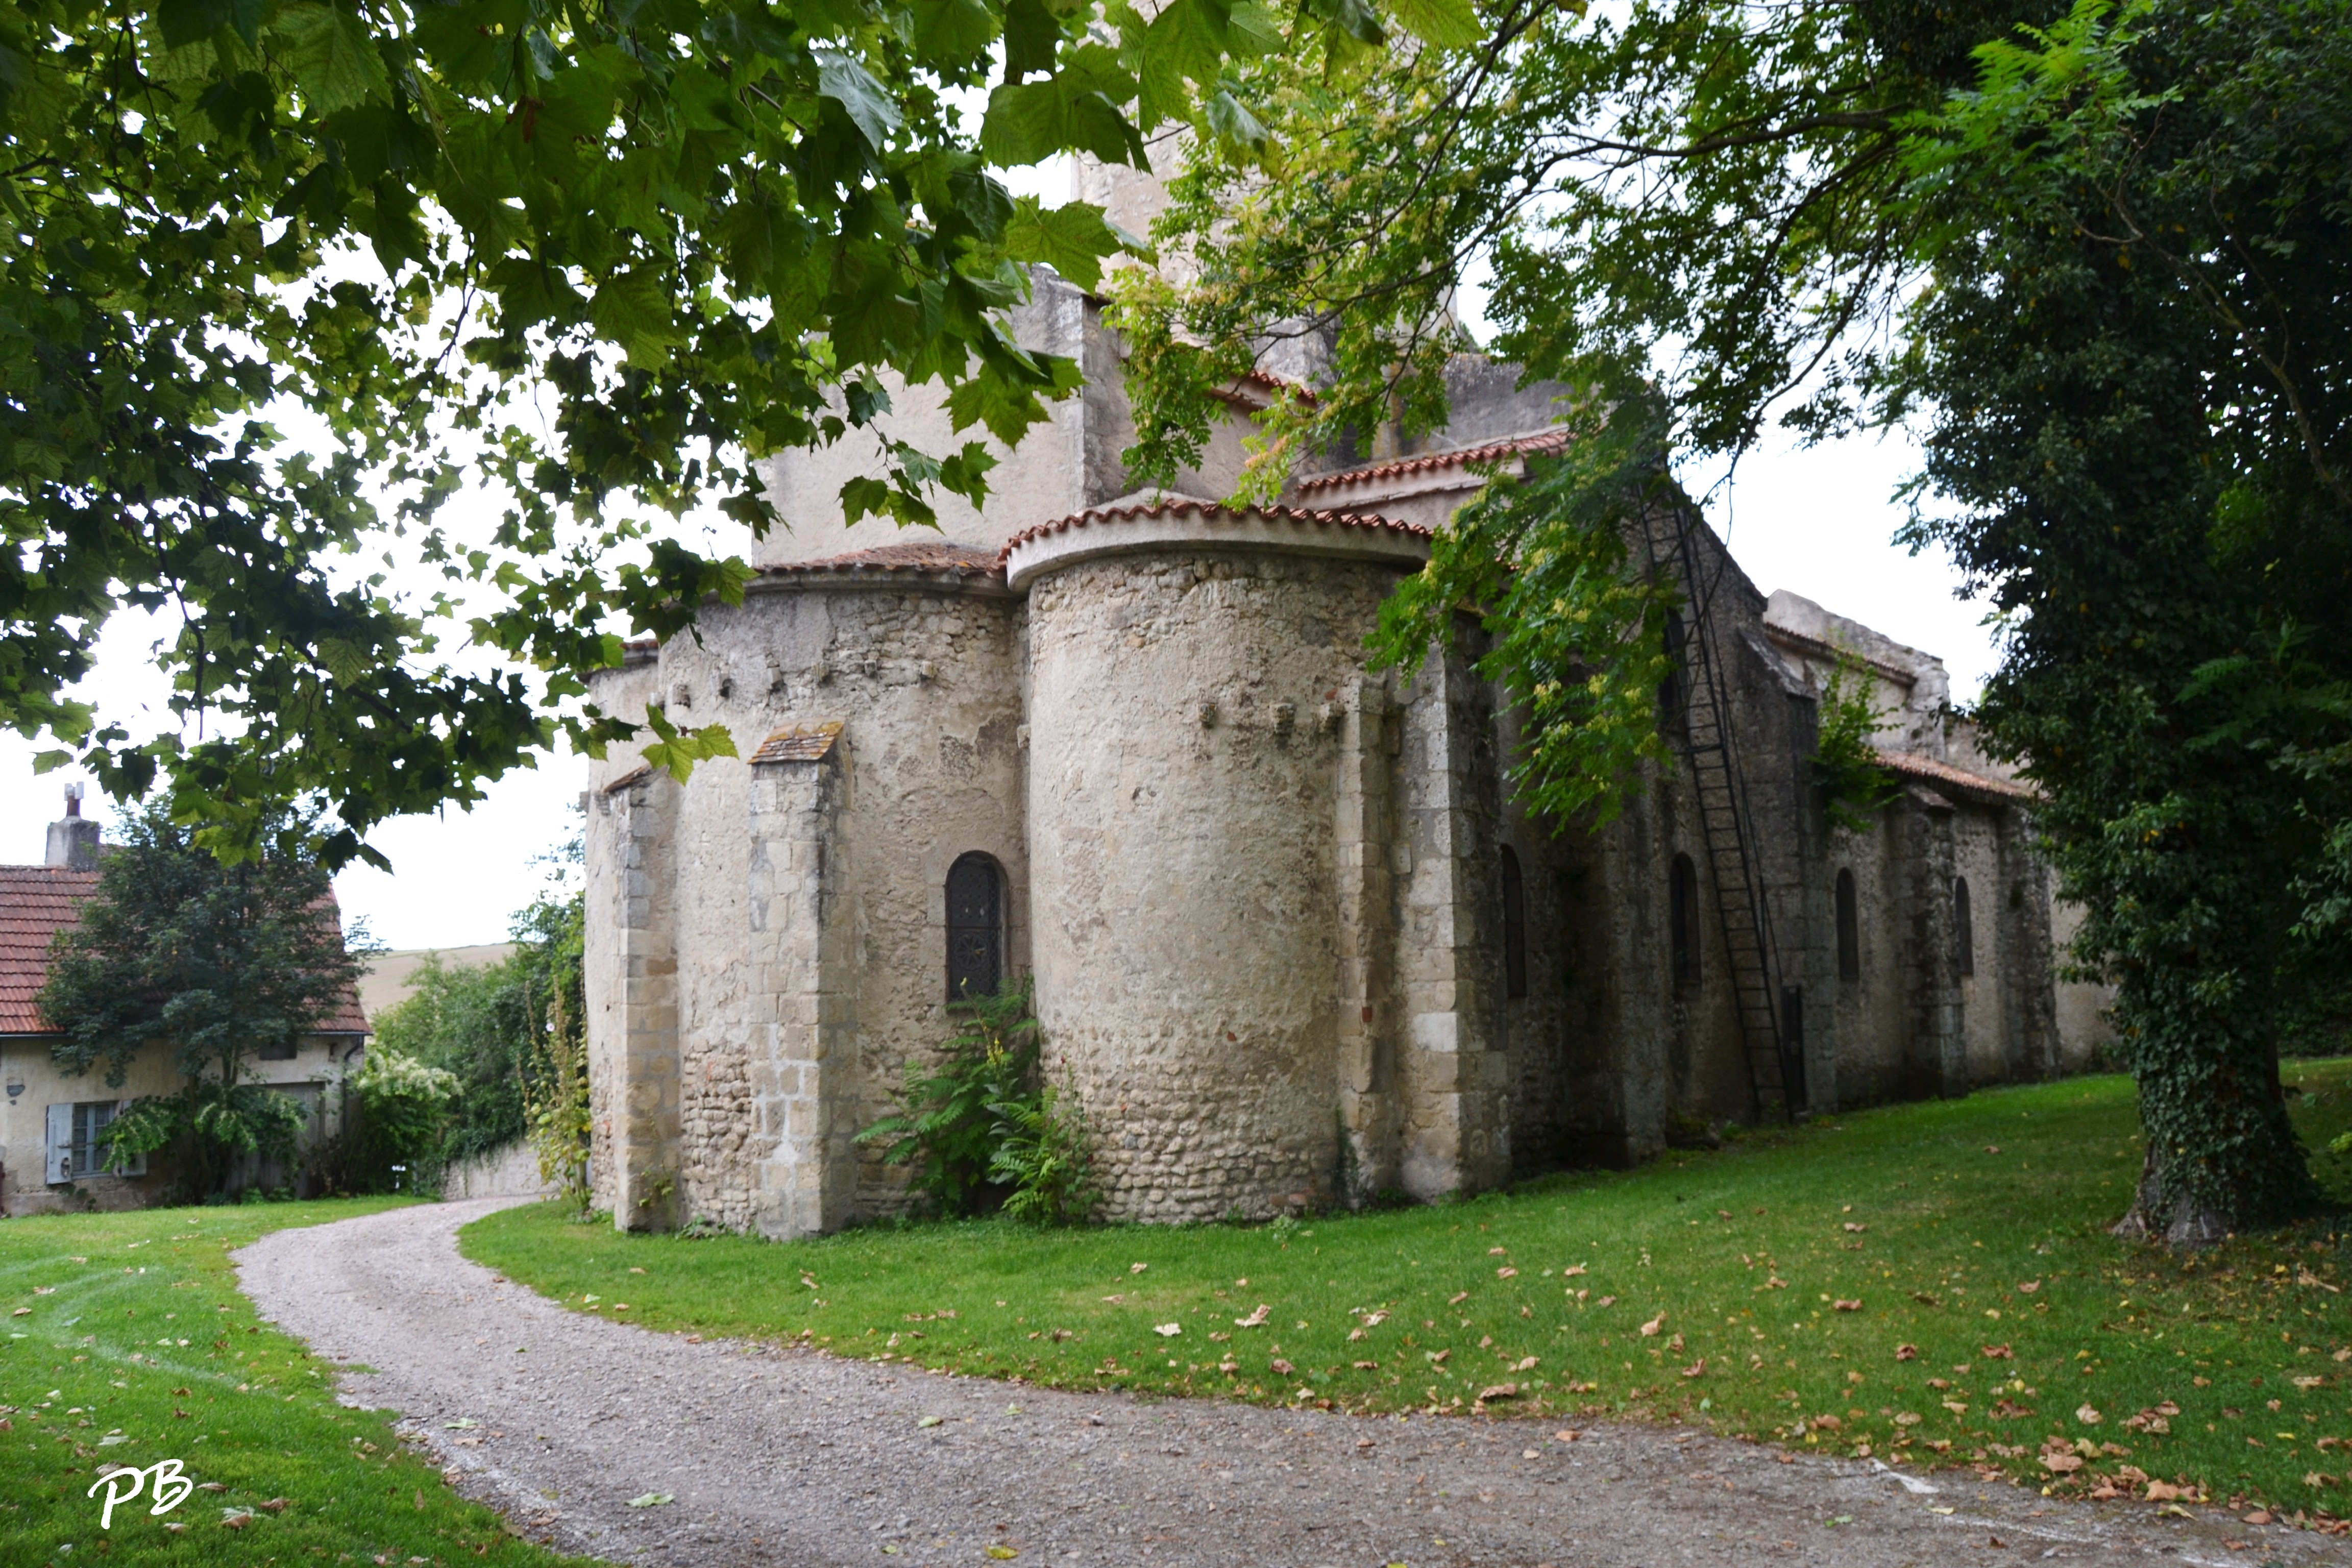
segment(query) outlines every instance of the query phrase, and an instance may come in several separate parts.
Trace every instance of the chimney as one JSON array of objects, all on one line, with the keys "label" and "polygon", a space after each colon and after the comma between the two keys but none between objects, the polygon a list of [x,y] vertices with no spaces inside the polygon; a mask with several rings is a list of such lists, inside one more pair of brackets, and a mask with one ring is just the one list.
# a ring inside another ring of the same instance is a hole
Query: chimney
[{"label": "chimney", "polygon": [[83,870],[95,869],[99,864],[100,825],[79,816],[85,785],[77,782],[65,785],[65,817],[48,826],[45,864],[49,867]]}]

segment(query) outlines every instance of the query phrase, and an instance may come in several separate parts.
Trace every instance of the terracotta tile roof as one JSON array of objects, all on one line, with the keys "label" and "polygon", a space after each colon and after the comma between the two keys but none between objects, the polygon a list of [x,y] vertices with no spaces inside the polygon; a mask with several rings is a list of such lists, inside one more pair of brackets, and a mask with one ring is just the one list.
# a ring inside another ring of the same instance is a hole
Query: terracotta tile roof
[{"label": "terracotta tile roof", "polygon": [[811,725],[784,727],[771,733],[755,751],[749,761],[754,765],[792,762],[818,762],[828,754],[844,726],[840,721],[829,721]]},{"label": "terracotta tile roof", "polygon": [[1467,447],[1430,453],[1362,468],[1317,476],[1299,481],[1297,488],[1301,493],[1361,482],[1377,481],[1522,455],[1555,452],[1566,447],[1570,437],[1566,431],[1555,431]]},{"label": "terracotta tile roof", "polygon": [[[54,1032],[38,1013],[35,1000],[47,977],[51,940],[58,931],[78,926],[80,905],[95,892],[99,872],[37,866],[0,866],[0,1035],[46,1034]],[[333,1013],[317,1027],[315,1033],[362,1035],[370,1031],[354,988],[346,987]],[[331,899],[323,910],[329,919],[340,918]]]},{"label": "terracotta tile roof", "polygon": [[1188,497],[1168,496],[1153,502],[1095,508],[1041,523],[1018,532],[1006,542],[996,560],[1002,564],[1022,544],[1075,528],[1166,515],[1198,515],[1210,520],[1257,516],[1285,521],[1325,527],[1372,530],[1424,539],[1431,533],[1427,527],[1387,519],[1372,513],[1295,508],[1284,506],[1234,507]]},{"label": "terracotta tile roof", "polygon": [[50,942],[57,931],[78,926],[79,905],[95,890],[98,872],[35,866],[0,866],[0,1034],[33,1034],[52,1032],[38,1013],[34,1000],[46,980]]},{"label": "terracotta tile roof", "polygon": [[764,577],[862,572],[952,574],[967,576],[984,576],[999,571],[999,558],[996,552],[940,540],[866,548],[817,560],[773,564],[759,569]]},{"label": "terracotta tile roof", "polygon": [[2035,792],[2024,784],[1974,773],[1921,754],[1876,749],[1876,755],[1881,764],[1898,773],[1970,794],[2007,800],[2029,800],[2037,798]]}]

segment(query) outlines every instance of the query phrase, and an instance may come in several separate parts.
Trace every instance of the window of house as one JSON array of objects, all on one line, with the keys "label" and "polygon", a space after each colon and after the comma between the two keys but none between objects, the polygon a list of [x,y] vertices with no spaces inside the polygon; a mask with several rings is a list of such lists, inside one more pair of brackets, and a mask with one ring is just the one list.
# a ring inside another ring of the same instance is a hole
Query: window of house
[{"label": "window of house", "polygon": [[1003,975],[1003,877],[994,860],[985,854],[973,852],[961,855],[950,868],[946,883],[947,985],[949,1001],[957,1001],[992,994],[998,989]]},{"label": "window of house", "polygon": [[1678,987],[1695,986],[1699,981],[1700,925],[1698,883],[1695,867],[1688,855],[1676,855],[1671,866],[1669,910],[1672,972],[1674,982]]},{"label": "window of house", "polygon": [[101,1175],[143,1176],[147,1168],[143,1154],[110,1172],[105,1167],[109,1151],[98,1142],[99,1134],[116,1118],[127,1101],[108,1101],[51,1104],[47,1109],[46,1180],[52,1184],[65,1184]]},{"label": "window of house", "polygon": [[1975,973],[1973,926],[1969,888],[1965,878],[1956,878],[1953,886],[1953,917],[1958,973],[1964,976]]},{"label": "window of house", "polygon": [[288,1039],[282,1041],[265,1043],[257,1050],[257,1059],[264,1061],[289,1061],[296,1058],[299,1049],[299,1040]]},{"label": "window of house", "polygon": [[1861,976],[1857,897],[1854,879],[1851,870],[1843,868],[1838,873],[1835,885],[1835,926],[1839,978],[1843,981],[1858,981]]},{"label": "window of house", "polygon": [[1528,995],[1528,974],[1525,899],[1521,868],[1515,851],[1507,845],[1500,849],[1500,874],[1504,959],[1507,996],[1515,1000]]}]

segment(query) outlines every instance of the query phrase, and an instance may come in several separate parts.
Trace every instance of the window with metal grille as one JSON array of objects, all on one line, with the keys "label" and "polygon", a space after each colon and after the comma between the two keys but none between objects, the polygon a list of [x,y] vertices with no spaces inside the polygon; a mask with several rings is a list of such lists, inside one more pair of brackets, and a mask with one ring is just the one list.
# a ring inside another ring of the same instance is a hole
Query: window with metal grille
[{"label": "window with metal grille", "polygon": [[1670,936],[1673,982],[1679,987],[1696,986],[1700,977],[1700,903],[1696,868],[1688,855],[1676,855],[1672,864],[1670,875]]},{"label": "window with metal grille", "polygon": [[1969,888],[1964,878],[1956,878],[1953,886],[1953,919],[1958,973],[1964,976],[1975,973],[1973,925]]},{"label": "window with metal grille", "polygon": [[1514,850],[1507,846],[1500,847],[1500,886],[1502,904],[1502,927],[1507,996],[1515,1000],[1528,995],[1528,974],[1525,897],[1520,864]]},{"label": "window with metal grille", "polygon": [[946,884],[947,942],[947,985],[949,1001],[958,1001],[995,993],[1003,977],[1003,878],[995,862],[985,854],[974,852],[962,855],[950,867]]},{"label": "window with metal grille", "polygon": [[1835,924],[1839,978],[1843,981],[1858,981],[1861,976],[1857,897],[1854,879],[1850,869],[1840,869],[1835,885]]}]

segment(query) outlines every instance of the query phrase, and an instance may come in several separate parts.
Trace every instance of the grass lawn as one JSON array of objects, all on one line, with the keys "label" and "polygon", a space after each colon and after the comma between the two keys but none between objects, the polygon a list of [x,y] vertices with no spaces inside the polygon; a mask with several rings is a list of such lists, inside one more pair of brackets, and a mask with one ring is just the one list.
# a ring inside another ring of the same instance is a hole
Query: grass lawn
[{"label": "grass lawn", "polygon": [[[2142,1157],[2128,1081],[2110,1076],[1865,1112],[1622,1173],[1580,1172],[1460,1204],[1259,1226],[1111,1227],[1038,1235],[1000,1221],[878,1226],[804,1243],[623,1236],[536,1205],[499,1212],[461,1233],[466,1254],[571,1306],[657,1329],[775,1340],[803,1336],[834,1352],[1055,1386],[1399,1410],[1675,1418],[1820,1450],[2001,1471],[2064,1494],[2149,1495],[2148,1481],[2319,1518],[2352,1513],[2352,1223],[2320,1222],[2181,1260],[2105,1234],[2126,1202]],[[2352,1062],[2295,1063],[2302,1131],[2314,1148],[2352,1125]],[[2352,1198],[2352,1161],[2320,1156],[2338,1197]]]},{"label": "grass lawn", "polygon": [[[404,1200],[380,1199],[26,1218],[0,1222],[0,1298],[11,1314],[0,1356],[0,1557],[6,1564],[86,1568],[89,1564],[292,1565],[307,1563],[553,1564],[573,1562],[507,1535],[497,1514],[463,1500],[390,1435],[391,1413],[345,1410],[334,1403],[330,1367],[313,1363],[300,1343],[257,1321],[251,1303],[236,1290],[227,1254],[267,1232],[372,1213]],[[198,1489],[160,1518],[148,1490],[115,1507],[110,1529],[100,1528],[106,1487],[88,1496],[103,1466],[149,1467],[175,1458]]]}]

